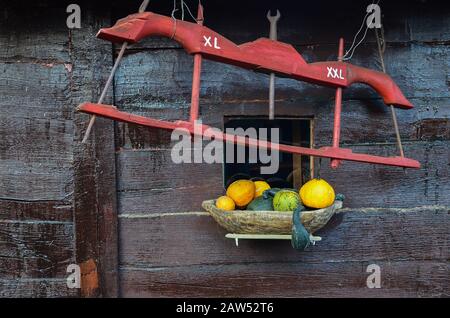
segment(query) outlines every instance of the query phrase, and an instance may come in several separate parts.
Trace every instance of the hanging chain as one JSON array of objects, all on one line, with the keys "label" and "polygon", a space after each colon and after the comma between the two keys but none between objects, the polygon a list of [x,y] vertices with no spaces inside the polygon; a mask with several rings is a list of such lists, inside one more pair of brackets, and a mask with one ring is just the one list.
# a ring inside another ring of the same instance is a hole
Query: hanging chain
[{"label": "hanging chain", "polygon": [[[121,48],[117,58],[112,69],[99,99],[97,103],[101,104],[106,96],[108,90],[113,80],[116,71],[118,67],[126,49],[129,43],[124,42]],[[90,119],[89,123],[82,141],[82,143],[86,143],[89,137],[94,124],[96,119],[96,115],[92,115]],[[143,0],[139,8],[138,12],[141,13],[145,11],[149,3],[149,0]]]},{"label": "hanging chain", "polygon": [[[386,73],[386,70],[384,60],[384,53],[386,46],[386,44],[384,36],[384,30],[382,27],[381,32],[381,36],[379,35],[378,30],[377,28],[374,28],[377,41],[377,44],[378,50],[381,66],[383,73]],[[393,121],[396,137],[397,141],[397,145],[399,149],[400,155],[402,157],[404,157],[404,153],[401,138],[397,121],[397,118],[395,109],[392,104],[391,106],[390,104],[391,113]]]}]

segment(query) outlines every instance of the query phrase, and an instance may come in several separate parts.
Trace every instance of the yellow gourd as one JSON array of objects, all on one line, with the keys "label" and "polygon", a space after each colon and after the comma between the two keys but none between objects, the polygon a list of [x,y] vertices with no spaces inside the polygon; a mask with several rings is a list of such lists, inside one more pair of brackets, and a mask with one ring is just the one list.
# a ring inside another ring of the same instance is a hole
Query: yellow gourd
[{"label": "yellow gourd", "polygon": [[303,205],[307,206],[307,207],[319,209],[324,208],[331,206],[334,202],[335,198],[335,192],[331,185],[327,183],[324,179],[312,179],[306,183],[302,186],[299,192]]},{"label": "yellow gourd", "polygon": [[228,211],[235,210],[235,202],[230,197],[226,196],[220,196],[216,201],[216,207],[220,209]]},{"label": "yellow gourd", "polygon": [[267,182],[263,181],[254,181],[255,187],[255,194],[254,196],[255,198],[261,196],[265,190],[269,189],[271,188],[269,184]]},{"label": "yellow gourd", "polygon": [[253,200],[255,193],[255,186],[253,181],[247,180],[237,180],[230,185],[226,191],[226,195],[232,199],[238,207],[243,208]]}]

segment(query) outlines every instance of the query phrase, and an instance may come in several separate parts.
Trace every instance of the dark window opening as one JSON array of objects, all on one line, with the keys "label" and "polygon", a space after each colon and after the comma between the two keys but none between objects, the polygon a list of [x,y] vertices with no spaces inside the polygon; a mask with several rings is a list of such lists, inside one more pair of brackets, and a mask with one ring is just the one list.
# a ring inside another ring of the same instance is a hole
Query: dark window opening
[{"label": "dark window opening", "polygon": [[[267,166],[270,164],[263,164],[258,155],[256,164],[249,161],[250,150],[246,146],[245,153],[245,163],[237,163],[237,159],[238,146],[234,145],[234,155],[235,159],[232,164],[224,160],[224,186],[227,187],[231,182],[242,178],[263,179],[269,183],[272,187],[284,187],[297,189],[311,177],[310,168],[311,164],[309,156],[294,155],[289,153],[279,152],[279,168],[277,172],[273,174],[261,174],[261,166]],[[277,118],[271,121],[265,117],[224,117],[224,131],[228,128],[234,129],[239,128],[245,129],[254,127],[260,139],[260,128],[267,128],[268,140],[272,141],[270,134],[271,128],[278,128],[279,136],[279,143],[284,144],[306,147],[311,147],[312,143],[312,127],[310,118]],[[224,144],[224,159],[227,158],[227,146]]]}]

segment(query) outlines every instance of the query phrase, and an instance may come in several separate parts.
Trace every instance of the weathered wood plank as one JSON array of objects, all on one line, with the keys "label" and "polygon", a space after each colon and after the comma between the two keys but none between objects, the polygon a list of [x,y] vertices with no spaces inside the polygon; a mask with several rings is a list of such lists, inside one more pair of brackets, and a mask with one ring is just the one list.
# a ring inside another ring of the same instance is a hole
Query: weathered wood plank
[{"label": "weathered wood plank", "polygon": [[44,158],[40,160],[31,158],[32,162],[28,162],[21,160],[0,160],[3,168],[0,174],[2,181],[0,189],[1,197],[7,199],[18,200],[22,199],[27,200],[63,200],[70,194],[72,187],[71,182],[70,163],[65,159],[58,161],[53,158],[53,161],[49,161],[50,158]]},{"label": "weathered wood plank", "polygon": [[59,278],[51,279],[38,279],[31,278],[29,279],[24,279],[6,280],[0,279],[0,297],[5,298],[41,298],[74,297],[79,296],[79,289],[68,289],[66,279]]},{"label": "weathered wood plank", "polygon": [[72,153],[71,145],[72,137],[72,123],[68,121],[61,121],[48,119],[14,118],[7,115],[0,118],[0,132],[3,137],[0,143],[0,160],[1,164],[0,175],[1,180],[0,187],[0,196],[4,198],[31,200],[64,200],[72,191],[71,179]]},{"label": "weathered wood plank", "polygon": [[[0,188],[1,196],[14,199],[43,200],[62,200],[71,192],[70,179],[72,127],[69,107],[66,102],[67,89],[70,84],[70,64],[68,63],[67,32],[54,16],[57,9],[21,11],[8,3],[3,15],[5,19],[1,19],[0,37],[2,44],[0,51],[0,104],[2,111],[0,118],[0,133],[3,137],[0,142],[1,162],[2,167],[0,174],[2,181]],[[43,18],[47,18],[48,27],[39,28]],[[28,17],[30,22],[23,25],[22,21]],[[24,13],[26,17],[18,18]]]},{"label": "weathered wood plank", "polygon": [[[366,142],[378,142],[395,141],[395,135],[390,110],[379,100],[362,101],[356,100],[349,100],[344,103],[344,109],[341,122],[341,142],[347,144]],[[450,135],[448,125],[450,125],[450,98],[419,98],[411,100],[416,107],[411,110],[397,110],[398,124],[403,141],[411,141],[420,140],[424,141],[445,140],[450,140]],[[332,136],[333,108],[333,102],[329,100],[320,102],[308,101],[284,101],[278,102],[276,108],[277,116],[314,118],[314,141],[316,145],[330,145]],[[164,149],[170,147],[170,132],[133,125],[118,123],[118,128],[116,136],[116,148],[120,151],[124,149]],[[268,116],[268,107],[266,101],[241,101],[230,104],[202,104],[200,108],[200,117],[205,124],[222,129],[224,117],[231,116]],[[189,119],[188,108],[152,108],[124,107],[124,110],[144,116],[167,120]]]},{"label": "weathered wood plank", "polygon": [[[139,52],[126,56],[121,67],[117,72],[115,85],[116,103],[119,107],[130,106],[146,108],[176,107],[188,107],[192,76],[192,59],[183,50],[156,50]],[[450,97],[447,82],[449,63],[449,51],[445,45],[432,46],[417,44],[410,44],[386,49],[385,55],[386,69],[408,98],[443,97]],[[227,65],[205,60],[202,67],[201,103],[210,104],[226,104],[238,100],[268,100],[268,76]],[[317,102],[330,100],[334,96],[332,89],[288,79],[278,78],[276,84],[276,100],[313,100]],[[344,99],[371,99],[379,97],[371,88],[361,85],[354,85],[344,91]],[[377,57],[374,53],[375,47],[359,50],[359,54],[355,56],[353,63],[379,70]],[[311,61],[326,60],[332,53],[330,46],[316,46],[305,52]],[[427,63],[418,63],[418,61],[427,61]]]},{"label": "weathered wood plank", "polygon": [[118,186],[118,190],[121,191],[169,189],[176,189],[189,188],[193,185],[197,186],[203,182],[206,186],[215,188],[214,184],[218,183],[219,187],[223,188],[222,173],[222,164],[177,164],[172,162],[170,149],[164,150],[157,150],[124,151],[117,153]]},{"label": "weathered wood plank", "polygon": [[[279,22],[278,35],[279,40],[297,45],[328,44],[332,43],[337,46],[338,37],[344,36],[348,48],[366,13],[367,2],[349,3],[342,3],[326,1],[318,1],[306,3],[300,3],[289,1],[278,1],[276,7],[281,11],[282,17]],[[387,41],[394,42],[419,41],[450,41],[450,30],[449,8],[445,4],[439,5],[430,5],[430,3],[414,3],[403,1],[381,3],[382,20]],[[266,18],[267,10],[274,7],[273,2],[257,0],[239,2],[239,13],[235,10],[237,2],[230,1],[221,3],[216,1],[203,4],[205,9],[205,25],[237,43],[252,41],[259,37],[268,37],[269,23]],[[117,1],[114,5],[114,21],[136,11],[134,5]],[[151,48],[174,47],[175,43],[167,39],[150,39],[138,44],[137,48]],[[162,3],[151,3],[148,10],[170,16],[172,9],[172,2]],[[366,41],[374,43],[373,32],[369,32]],[[196,13],[196,2],[188,3],[192,12]],[[186,12],[186,20],[192,21],[191,17]],[[177,17],[181,17],[181,10],[177,10]]]},{"label": "weathered wood plank", "polygon": [[[321,263],[341,263],[356,261],[364,262],[383,260],[395,261],[434,260],[445,263],[448,257],[450,238],[448,231],[450,207],[421,207],[410,209],[346,209],[333,217],[329,224],[315,234],[322,237],[322,241],[304,252],[299,252],[291,248],[290,241],[262,241],[240,240],[239,247],[235,247],[235,241],[225,238],[226,233],[207,213],[179,213],[166,215],[162,214],[150,216],[128,214],[120,216],[120,251],[121,267],[141,268],[152,270],[194,266],[213,264],[220,266],[228,264],[249,264],[294,263],[309,264],[312,268]],[[189,253],[180,252],[189,250]]]},{"label": "weathered wood plank", "polygon": [[[147,150],[152,149],[167,149],[171,143],[171,132],[155,128],[150,128],[138,125],[121,123],[122,122],[117,122],[116,126],[115,141],[116,150],[118,151],[134,149],[135,150],[143,149]],[[155,112],[150,112],[140,113],[140,115],[148,117],[157,116],[152,118],[171,117],[176,113],[182,114],[182,118],[186,118],[184,112],[173,111],[166,109],[166,111],[159,110]]]},{"label": "weathered wood plank", "polygon": [[2,108],[2,116],[6,116],[22,118],[59,119],[71,120],[72,110],[71,104],[67,103],[68,93],[71,83],[71,72],[72,68],[63,64],[54,64],[43,62],[8,63],[0,62],[0,91],[2,92],[0,100],[0,104]]},{"label": "weathered wood plank", "polygon": [[37,221],[46,221],[69,222],[73,222],[72,205],[69,201],[18,201],[0,199],[0,220]]},{"label": "weathered wood plank", "polygon": [[[448,141],[437,141],[432,143],[422,142],[408,143],[404,145],[406,155],[413,157],[421,162],[422,168],[418,170],[408,170],[404,173],[401,168],[378,166],[359,163],[344,162],[338,170],[331,170],[328,165],[329,160],[323,160],[321,172],[321,176],[332,184],[337,192],[346,195],[346,207],[412,207],[432,204],[441,205],[450,205],[448,194],[450,190],[450,183],[448,171],[450,157],[449,153],[450,145]],[[170,155],[170,149],[153,149],[136,151],[120,151],[117,156],[118,167],[119,213],[154,213],[188,211],[199,210],[203,200],[214,198],[224,193],[221,168],[221,164],[173,164]],[[356,152],[376,154],[384,156],[396,155],[396,144],[362,144],[350,147]]]},{"label": "weathered wood plank", "polygon": [[69,264],[75,263],[74,255],[73,232],[73,222],[42,221],[26,221],[0,220],[0,278],[2,279],[62,277],[66,277],[66,269]]},{"label": "weathered wood plank", "polygon": [[[96,159],[102,163],[96,166],[96,186],[97,196],[96,200],[97,210],[98,249],[100,280],[100,289],[102,297],[117,297],[119,292],[118,269],[118,223],[117,216],[118,212],[117,205],[116,172],[114,144],[114,123],[108,122],[96,126],[95,137],[95,148]],[[101,134],[98,130],[101,129]]]},{"label": "weathered wood plank", "polygon": [[367,289],[366,281],[369,274],[365,270],[372,262],[355,261],[344,263],[321,263],[312,265],[300,263],[285,263],[230,265],[219,266],[215,265],[195,266],[191,267],[181,266],[177,268],[159,268],[152,270],[133,268],[121,268],[122,296],[127,297],[371,297],[449,297],[449,283],[448,266],[447,262],[423,261],[414,262],[408,261],[393,262],[381,261],[374,262],[381,267],[381,289]]},{"label": "weathered wood plank", "polygon": [[[74,141],[74,205],[76,240],[76,258],[78,264],[87,264],[83,269],[82,275],[86,284],[82,284],[81,293],[82,297],[116,297],[118,292],[117,255],[117,232],[114,145],[114,122],[100,118],[96,120],[89,144],[81,144],[84,133],[89,117],[78,113],[74,117],[75,132]],[[84,20],[88,27],[81,33],[74,31],[71,37],[71,43],[73,63],[80,66],[74,69],[74,82],[71,102],[74,107],[84,101],[91,101],[97,99],[105,82],[112,64],[111,44],[95,39],[94,35],[101,26],[110,23],[109,11],[93,4],[87,5],[89,16]],[[111,100],[111,91],[105,102]]]},{"label": "weathered wood plank", "polygon": [[2,137],[0,148],[2,155],[2,159],[11,158],[17,158],[31,160],[34,155],[36,160],[43,159],[42,157],[54,158],[54,160],[71,159],[71,145],[73,128],[71,120],[45,118],[46,113],[44,112],[39,116],[34,117],[29,117],[26,111],[20,110],[14,113],[9,113],[3,114],[0,118],[0,133]]},{"label": "weathered wood plank", "polygon": [[[184,69],[191,67],[190,59],[174,51],[159,51],[167,54],[150,52],[136,54],[142,57],[135,61],[134,55],[130,57],[136,64],[125,65],[116,77],[116,104],[124,110],[165,119],[187,118],[188,114],[191,74]],[[402,74],[404,87],[408,90],[413,91],[412,95],[421,97],[411,99],[416,108],[407,111],[397,110],[402,136],[406,141],[426,138],[419,129],[423,125],[428,126],[432,132],[428,138],[432,140],[447,138],[446,128],[450,114],[448,92],[446,80],[449,59],[439,57],[439,53],[434,54],[435,70],[425,72],[419,69],[423,65],[415,62],[410,53],[404,52],[402,58],[391,56],[395,63],[391,74]],[[265,75],[248,72],[229,66],[223,66],[223,72],[216,67],[209,68],[205,63],[201,108],[201,116],[206,123],[221,127],[222,115],[267,115],[267,80]],[[394,139],[394,135],[389,110],[380,100],[353,100],[365,96],[376,97],[371,90],[361,86],[346,90],[345,96],[352,99],[345,101],[342,123],[342,139],[344,143],[370,141],[379,142]],[[329,143],[331,138],[333,97],[333,90],[296,82],[288,79],[279,79],[277,94],[277,114],[295,116],[316,116],[316,144],[320,145]],[[121,147],[126,138],[139,140],[138,147],[145,148],[145,139],[139,132],[144,130],[133,129],[129,138],[123,130],[117,146]],[[442,81],[436,81],[425,76],[433,76],[438,73],[442,74]],[[433,119],[443,122],[441,128],[434,128]],[[422,53],[429,56],[427,46],[422,46]],[[444,85],[440,88],[432,87],[438,82]],[[401,68],[408,65],[406,74]],[[159,137],[146,137],[152,141]],[[172,61],[168,61],[170,55],[174,55]],[[378,66],[368,63],[373,69]],[[411,47],[410,52],[418,51]],[[445,46],[436,51],[445,50]],[[150,77],[153,82],[147,83]],[[401,52],[407,50],[400,47]],[[147,60],[149,54],[153,57]],[[139,66],[139,71],[134,70]]]},{"label": "weathered wood plank", "polygon": [[446,118],[441,119],[424,119],[416,122],[416,136],[422,140],[435,139],[441,139],[450,140],[450,120]]},{"label": "weathered wood plank", "polygon": [[57,297],[78,295],[78,290],[68,290],[65,279],[67,266],[75,261],[73,220],[71,198],[72,188],[72,151],[73,131],[72,118],[73,108],[68,101],[73,65],[70,61],[69,34],[64,22],[65,8],[64,3],[57,4],[44,1],[29,3],[21,0],[6,3],[0,15],[0,136],[0,224],[0,296],[5,297]]},{"label": "weathered wood plank", "polygon": [[0,133],[3,137],[0,143],[0,160],[1,164],[0,177],[3,181],[0,185],[0,196],[4,198],[34,200],[63,200],[71,191],[71,170],[72,156],[71,152],[72,130],[66,97],[66,90],[70,82],[68,70],[62,65],[47,66],[31,63],[0,63],[0,90],[1,94],[0,103],[2,110],[0,117]]},{"label": "weathered wood plank", "polygon": [[118,193],[118,209],[119,213],[129,213],[142,214],[162,213],[177,212],[181,209],[185,210],[198,210],[201,206],[201,202],[222,195],[225,191],[223,188],[222,179],[212,185],[208,182],[212,179],[208,177],[202,184],[193,183],[188,175],[182,180],[186,180],[187,186],[180,188],[171,188],[147,189],[132,191],[122,191]]},{"label": "weathered wood plank", "polygon": [[[400,168],[345,162],[338,170],[332,170],[329,166],[329,161],[324,161],[322,165],[321,177],[329,181],[338,193],[344,193],[347,199],[346,206],[351,207],[410,207],[426,205],[450,205],[450,198],[448,194],[450,190],[450,177],[449,173],[450,161],[450,143],[446,141],[438,141],[434,142],[416,142],[404,144],[405,155],[418,160],[421,164],[421,168],[404,170]],[[390,156],[398,154],[395,144],[368,145],[351,146],[354,152],[358,152]]]},{"label": "weathered wood plank", "polygon": [[[225,231],[219,228],[209,216],[193,214],[138,218],[131,216],[121,216],[121,269],[122,295],[126,297],[259,297],[267,296],[300,297],[336,297],[340,296],[367,297],[432,297],[449,295],[448,254],[448,208],[431,207],[411,209],[385,209],[349,210],[337,215],[319,234],[324,238],[319,244],[304,252],[292,250],[288,242],[271,241],[241,241],[238,249],[233,241],[224,238]],[[366,269],[369,264],[378,264],[381,268],[381,289],[367,289],[366,282],[368,275]],[[181,253],[188,249],[192,253]]]},{"label": "weathered wood plank", "polygon": [[119,213],[145,213],[176,212],[181,208],[189,210],[199,209],[202,201],[212,197],[216,197],[224,192],[222,170],[222,164],[173,164],[170,155],[170,150],[149,150],[151,151],[124,152],[117,157],[118,167],[118,193]]},{"label": "weathered wood plank", "polygon": [[64,5],[66,1],[53,1],[50,6],[48,1],[36,3],[21,0],[23,1],[6,1],[2,7],[2,16],[0,20],[0,56],[0,61],[8,61],[17,63],[21,63],[25,61],[38,63],[57,64],[69,63],[68,40],[68,30],[65,21],[65,9],[68,4]]}]

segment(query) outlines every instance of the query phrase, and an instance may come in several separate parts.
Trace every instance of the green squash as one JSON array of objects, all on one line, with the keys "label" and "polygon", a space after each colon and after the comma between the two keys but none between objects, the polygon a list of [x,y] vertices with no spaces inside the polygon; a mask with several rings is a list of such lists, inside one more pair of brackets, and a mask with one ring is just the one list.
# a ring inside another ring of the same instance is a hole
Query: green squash
[{"label": "green squash", "polygon": [[251,202],[249,204],[247,207],[247,210],[256,211],[273,211],[273,202],[272,204],[273,199],[271,197],[267,198],[266,199],[264,196],[260,196],[256,198]]},{"label": "green squash", "polygon": [[270,188],[272,189],[268,189],[264,191],[262,196],[267,199],[269,198],[273,199],[273,198],[276,194],[278,192],[282,190],[279,188]]},{"label": "green squash", "polygon": [[300,197],[298,193],[290,190],[281,190],[276,193],[273,199],[273,204],[274,210],[279,211],[293,211],[299,207],[300,205],[301,207],[301,201]]}]

